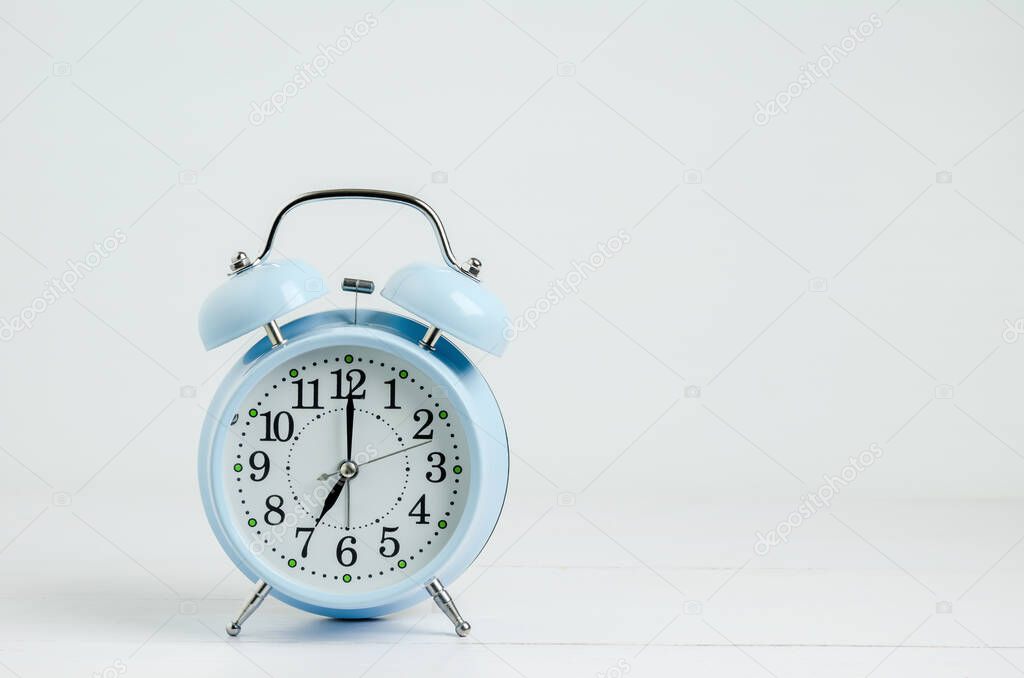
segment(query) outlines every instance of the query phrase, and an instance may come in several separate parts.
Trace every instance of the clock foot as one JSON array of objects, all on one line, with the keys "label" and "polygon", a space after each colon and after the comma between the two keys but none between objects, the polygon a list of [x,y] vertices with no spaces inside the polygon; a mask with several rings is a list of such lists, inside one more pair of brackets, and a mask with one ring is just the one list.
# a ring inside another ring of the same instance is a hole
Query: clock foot
[{"label": "clock foot", "polygon": [[455,605],[452,597],[436,577],[426,584],[427,591],[437,605],[453,624],[457,635],[461,637],[466,637],[469,633],[471,629],[471,625],[462,617]]},{"label": "clock foot", "polygon": [[242,625],[259,607],[263,603],[270,591],[271,586],[262,580],[256,581],[256,588],[247,600],[238,614],[236,618],[227,625],[226,630],[227,634],[233,637],[239,635]]}]

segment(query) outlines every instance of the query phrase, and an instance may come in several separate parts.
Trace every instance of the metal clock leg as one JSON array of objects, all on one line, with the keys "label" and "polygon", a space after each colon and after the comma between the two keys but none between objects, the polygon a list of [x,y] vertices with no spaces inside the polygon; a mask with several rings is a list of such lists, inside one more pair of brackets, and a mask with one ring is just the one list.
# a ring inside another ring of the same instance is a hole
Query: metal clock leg
[{"label": "metal clock leg", "polygon": [[257,580],[255,589],[242,608],[235,619],[226,628],[226,632],[231,636],[237,636],[241,630],[241,626],[259,607],[265,600],[271,589],[270,585],[262,580]]},{"label": "metal clock leg", "polygon": [[471,625],[461,615],[455,605],[452,597],[436,577],[426,584],[426,589],[436,604],[453,624],[457,635],[461,637],[465,637],[470,633]]}]

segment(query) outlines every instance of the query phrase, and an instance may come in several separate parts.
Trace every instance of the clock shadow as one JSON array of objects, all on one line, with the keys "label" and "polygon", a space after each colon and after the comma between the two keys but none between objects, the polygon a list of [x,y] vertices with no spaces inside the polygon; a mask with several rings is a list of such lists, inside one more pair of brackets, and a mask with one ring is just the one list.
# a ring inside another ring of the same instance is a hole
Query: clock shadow
[{"label": "clock shadow", "polygon": [[312,617],[293,626],[286,634],[291,638],[297,640],[314,641],[341,640],[385,642],[398,641],[403,638],[424,637],[434,637],[447,635],[437,630],[429,628],[420,628],[420,623],[424,620],[414,621],[413,627],[409,628],[407,619],[391,617],[348,619],[316,617]]}]

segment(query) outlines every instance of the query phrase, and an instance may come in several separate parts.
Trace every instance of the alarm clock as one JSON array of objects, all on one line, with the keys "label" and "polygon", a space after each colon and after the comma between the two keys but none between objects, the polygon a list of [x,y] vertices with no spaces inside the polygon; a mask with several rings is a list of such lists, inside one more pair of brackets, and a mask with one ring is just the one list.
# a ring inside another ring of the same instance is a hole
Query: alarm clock
[{"label": "alarm clock", "polygon": [[[266,333],[232,366],[212,399],[202,428],[198,462],[199,484],[206,516],[222,548],[255,588],[226,630],[233,637],[269,594],[304,611],[337,618],[373,618],[432,598],[463,637],[471,630],[444,586],[464,572],[486,544],[501,513],[508,484],[509,450],[503,419],[494,395],[480,373],[452,339],[500,356],[507,343],[504,333],[507,314],[500,300],[480,283],[481,262],[474,257],[459,265],[439,217],[429,205],[414,196],[380,190],[340,189],[308,193],[288,203],[275,218],[262,253],[252,261],[243,251],[232,257],[228,277],[201,305],[198,330],[207,351],[258,329]],[[308,263],[271,255],[275,236],[285,215],[303,203],[332,199],[369,199],[402,204],[418,210],[431,223],[443,261],[439,264],[414,263],[397,270],[379,293],[415,318],[383,311],[358,311],[358,295],[374,293],[374,281],[345,277],[342,288],[354,295],[353,309],[318,312],[279,325],[278,319],[325,294],[324,278]]]}]

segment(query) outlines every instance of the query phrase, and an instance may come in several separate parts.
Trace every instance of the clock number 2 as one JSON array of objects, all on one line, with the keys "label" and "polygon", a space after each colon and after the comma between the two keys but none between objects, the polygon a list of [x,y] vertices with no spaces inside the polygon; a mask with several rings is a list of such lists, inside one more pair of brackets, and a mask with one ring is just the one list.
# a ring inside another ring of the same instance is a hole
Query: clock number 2
[{"label": "clock number 2", "polygon": [[427,430],[430,428],[433,421],[433,415],[431,411],[426,409],[419,409],[414,414],[413,418],[417,423],[424,419],[424,423],[413,437],[415,439],[429,440],[433,438],[433,434],[432,430]]}]

